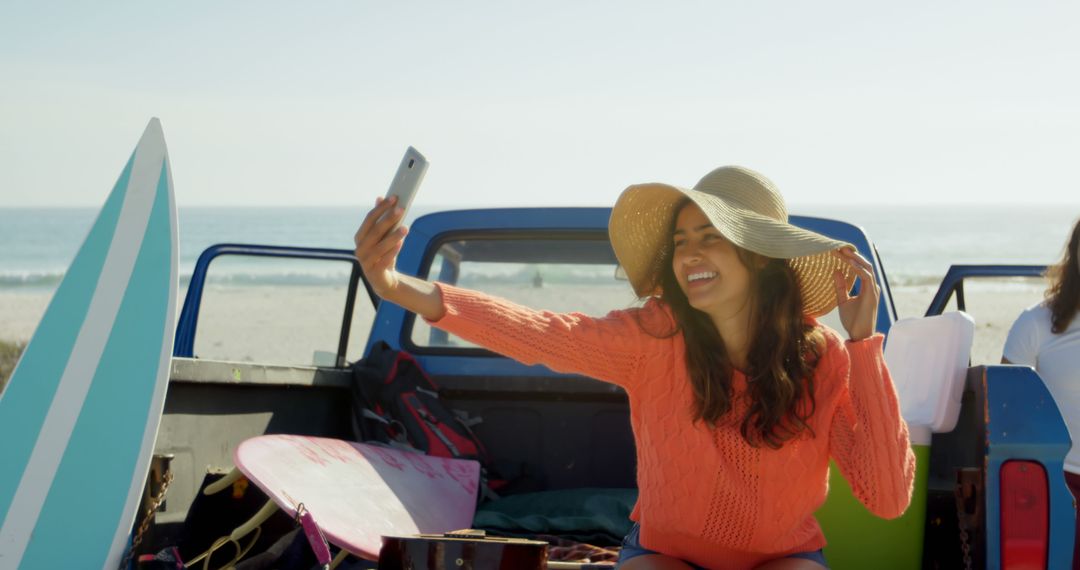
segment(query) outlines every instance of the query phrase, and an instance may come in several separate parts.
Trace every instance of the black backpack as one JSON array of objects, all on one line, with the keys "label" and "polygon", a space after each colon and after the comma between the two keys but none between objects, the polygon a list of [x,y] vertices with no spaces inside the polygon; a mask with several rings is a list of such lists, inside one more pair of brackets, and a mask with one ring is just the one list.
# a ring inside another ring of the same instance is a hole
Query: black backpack
[{"label": "black backpack", "polygon": [[[383,341],[373,347],[369,356],[353,364],[352,407],[353,430],[357,441],[381,443],[395,447],[415,450],[434,456],[478,460],[482,468],[482,479],[488,484],[481,487],[494,487],[500,484],[490,479],[491,463],[486,450],[470,427],[480,420],[470,418],[463,412],[450,410],[443,405],[438,387],[409,353],[392,349]],[[489,495],[489,489],[481,488],[482,495]]]}]

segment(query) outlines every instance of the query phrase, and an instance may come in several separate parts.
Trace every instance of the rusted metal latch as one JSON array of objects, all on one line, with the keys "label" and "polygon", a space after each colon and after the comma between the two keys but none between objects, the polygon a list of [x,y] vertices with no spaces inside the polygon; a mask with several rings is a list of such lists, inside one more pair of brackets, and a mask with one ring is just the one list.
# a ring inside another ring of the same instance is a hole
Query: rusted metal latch
[{"label": "rusted metal latch", "polygon": [[957,471],[957,481],[955,489],[958,523],[964,568],[969,569],[973,568],[972,545],[972,534],[981,529],[984,512],[983,499],[983,475],[981,470],[977,468],[962,468]]}]

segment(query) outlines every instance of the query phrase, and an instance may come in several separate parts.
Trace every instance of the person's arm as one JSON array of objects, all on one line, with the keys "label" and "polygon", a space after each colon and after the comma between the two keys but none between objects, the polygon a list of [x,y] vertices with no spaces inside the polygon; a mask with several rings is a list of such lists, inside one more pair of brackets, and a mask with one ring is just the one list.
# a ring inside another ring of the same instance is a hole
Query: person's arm
[{"label": "person's arm", "polygon": [[388,199],[377,198],[375,207],[368,213],[354,237],[355,253],[364,274],[376,295],[430,320],[438,320],[443,314],[443,305],[440,292],[431,282],[414,277],[400,274],[396,270],[396,259],[408,230],[404,225],[396,226],[404,215],[404,211],[396,206],[397,196]]},{"label": "person's arm", "polygon": [[534,309],[479,292],[438,283],[436,287],[441,290],[445,313],[439,321],[429,321],[433,325],[468,341],[526,364],[542,364],[556,371],[579,374],[627,387],[636,381],[646,359],[662,354],[661,340],[651,336],[642,329],[671,332],[673,326],[668,315],[655,300],[640,309],[616,310],[601,318],[577,313],[560,313]]},{"label": "person's arm", "polygon": [[882,350],[884,336],[875,333],[880,291],[874,278],[872,264],[852,249],[843,248],[837,253],[854,271],[861,283],[859,295],[849,296],[844,279],[837,273],[834,280],[839,315],[850,340],[841,344],[837,338],[832,341],[821,367],[828,381],[841,385],[838,403],[832,418],[830,433],[830,452],[852,488],[854,495],[875,515],[885,518],[899,517],[910,504],[915,468],[915,458],[910,446],[907,426],[902,417],[898,397],[885,363]]},{"label": "person's arm", "polygon": [[860,341],[851,341],[830,348],[831,353],[822,365],[829,368],[826,372],[842,385],[839,402],[833,415],[830,433],[830,452],[851,487],[854,494],[869,510],[879,517],[894,518],[902,515],[910,503],[915,471],[915,458],[910,446],[907,426],[902,417],[898,397],[885,363],[882,351],[883,336],[879,334]]},{"label": "person's arm", "polygon": [[393,229],[404,213],[393,202],[379,199],[355,235],[356,254],[366,278],[377,295],[423,317],[433,325],[474,343],[527,364],[543,364],[557,371],[580,374],[626,386],[635,376],[643,360],[653,353],[643,348],[650,338],[641,329],[640,324],[655,320],[660,331],[668,315],[654,303],[645,310],[615,311],[600,319],[577,313],[557,313],[535,310],[477,292],[436,283],[397,273],[396,258],[407,232],[403,227]]}]

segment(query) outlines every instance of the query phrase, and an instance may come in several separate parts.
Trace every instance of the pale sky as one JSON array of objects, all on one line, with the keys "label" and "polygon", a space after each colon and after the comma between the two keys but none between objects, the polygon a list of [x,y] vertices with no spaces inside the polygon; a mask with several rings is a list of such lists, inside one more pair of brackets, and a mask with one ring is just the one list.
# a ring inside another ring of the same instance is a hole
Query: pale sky
[{"label": "pale sky", "polygon": [[384,193],[405,147],[415,145],[432,163],[416,205],[610,205],[627,184],[651,181],[690,185],[715,166],[737,163],[760,171],[776,181],[789,203],[1063,203],[1080,210],[1080,4],[1072,2],[583,2],[381,2],[358,0],[331,2],[36,2],[17,0],[0,3],[0,206],[96,206],[102,203],[149,118],[160,117],[170,151],[178,205],[356,205]]}]

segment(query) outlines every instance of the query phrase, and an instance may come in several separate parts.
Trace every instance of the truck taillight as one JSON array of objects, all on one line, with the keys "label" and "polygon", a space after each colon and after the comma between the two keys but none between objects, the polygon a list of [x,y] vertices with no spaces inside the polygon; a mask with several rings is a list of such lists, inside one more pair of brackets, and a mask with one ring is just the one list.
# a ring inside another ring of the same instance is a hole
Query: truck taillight
[{"label": "truck taillight", "polygon": [[1000,511],[1002,567],[1010,569],[1045,569],[1047,564],[1048,534],[1048,483],[1046,470],[1037,462],[1013,460],[1004,463],[1000,473],[1001,507]]}]

